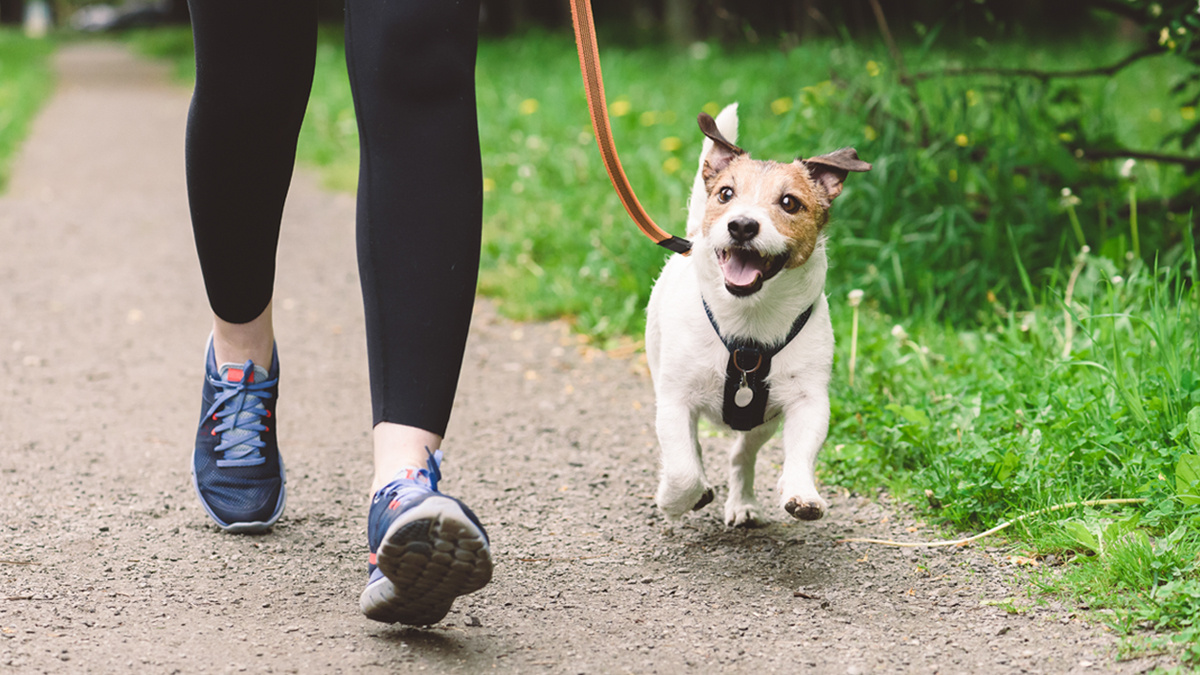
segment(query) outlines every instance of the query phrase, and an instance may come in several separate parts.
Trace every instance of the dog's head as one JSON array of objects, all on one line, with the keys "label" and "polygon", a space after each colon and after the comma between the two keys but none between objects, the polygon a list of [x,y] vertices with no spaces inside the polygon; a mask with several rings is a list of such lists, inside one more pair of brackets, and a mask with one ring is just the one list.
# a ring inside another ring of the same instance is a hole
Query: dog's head
[{"label": "dog's head", "polygon": [[702,112],[698,119],[701,130],[713,143],[702,159],[700,173],[704,190],[700,235],[712,250],[724,279],[725,288],[734,296],[745,297],[758,292],[767,281],[784,270],[801,267],[812,256],[827,221],[831,203],[841,193],[844,180],[850,171],[869,171],[872,165],[859,159],[854,148],[846,148],[821,156],[784,163],[751,159],[748,153],[725,138],[711,116]]}]

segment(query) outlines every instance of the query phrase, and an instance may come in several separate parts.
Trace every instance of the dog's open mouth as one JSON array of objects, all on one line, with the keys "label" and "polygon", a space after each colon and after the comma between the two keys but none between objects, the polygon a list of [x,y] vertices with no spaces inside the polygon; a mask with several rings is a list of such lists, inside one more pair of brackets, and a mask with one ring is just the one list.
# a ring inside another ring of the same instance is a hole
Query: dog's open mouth
[{"label": "dog's open mouth", "polygon": [[774,276],[783,268],[788,254],[766,256],[755,250],[738,246],[716,250],[717,259],[724,276],[726,289],[735,296],[749,296],[761,289],[764,282]]}]

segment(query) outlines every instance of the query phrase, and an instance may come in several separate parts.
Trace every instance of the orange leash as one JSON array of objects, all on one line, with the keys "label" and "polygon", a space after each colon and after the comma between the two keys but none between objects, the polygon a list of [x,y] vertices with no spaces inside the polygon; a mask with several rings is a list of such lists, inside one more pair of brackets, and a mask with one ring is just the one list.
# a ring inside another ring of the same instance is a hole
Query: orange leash
[{"label": "orange leash", "polygon": [[658,227],[646,212],[638,200],[624,172],[617,153],[610,125],[604,93],[597,42],[590,0],[571,0],[571,10],[581,70],[587,96],[589,109],[598,147],[613,186],[628,213],[643,233],[657,244],[674,252],[687,255],[692,245],[690,241],[669,234]]}]

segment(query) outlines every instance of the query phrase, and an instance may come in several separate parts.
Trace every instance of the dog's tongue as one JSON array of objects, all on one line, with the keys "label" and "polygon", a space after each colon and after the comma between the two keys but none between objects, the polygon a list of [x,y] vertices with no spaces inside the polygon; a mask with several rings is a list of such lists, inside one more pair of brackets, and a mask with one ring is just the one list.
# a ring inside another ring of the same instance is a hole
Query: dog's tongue
[{"label": "dog's tongue", "polygon": [[740,249],[732,249],[722,265],[722,269],[726,283],[733,286],[742,287],[752,286],[760,276],[764,275],[767,259],[751,251]]}]

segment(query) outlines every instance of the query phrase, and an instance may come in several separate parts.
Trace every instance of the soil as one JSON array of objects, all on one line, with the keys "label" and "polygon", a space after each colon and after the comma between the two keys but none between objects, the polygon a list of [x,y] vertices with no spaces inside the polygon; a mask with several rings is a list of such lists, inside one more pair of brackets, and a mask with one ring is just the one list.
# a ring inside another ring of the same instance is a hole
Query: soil
[{"label": "soil", "polygon": [[[290,478],[287,511],[272,532],[260,536],[228,535],[211,524],[194,497],[188,468],[209,324],[186,206],[182,143],[189,93],[171,85],[161,67],[134,59],[120,45],[71,45],[58,54],[59,86],[22,151],[0,211],[0,673],[449,672],[602,673],[746,672],[870,673],[1140,672],[1174,663],[1167,655],[1120,661],[1119,640],[1095,614],[1029,593],[1017,552],[984,547],[915,551],[839,543],[844,536],[933,537],[937,534],[878,494],[869,499],[831,489],[828,517],[816,523],[793,522],[781,510],[760,530],[728,530],[713,506],[670,527],[652,505],[657,468],[652,389],[640,353],[602,353],[579,340],[564,322],[521,324],[502,319],[490,302],[479,302],[446,449],[444,489],[471,504],[488,526],[497,565],[493,583],[458,601],[445,621],[427,630],[371,623],[357,612],[357,599],[365,580],[370,407],[360,300],[354,261],[352,196],[323,191],[311,175],[298,171],[288,204],[280,249],[275,311],[283,371],[280,436]],[[759,455],[759,495],[770,504],[782,453],[776,440]],[[723,476],[724,438],[704,440],[712,477]]]}]

